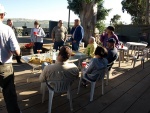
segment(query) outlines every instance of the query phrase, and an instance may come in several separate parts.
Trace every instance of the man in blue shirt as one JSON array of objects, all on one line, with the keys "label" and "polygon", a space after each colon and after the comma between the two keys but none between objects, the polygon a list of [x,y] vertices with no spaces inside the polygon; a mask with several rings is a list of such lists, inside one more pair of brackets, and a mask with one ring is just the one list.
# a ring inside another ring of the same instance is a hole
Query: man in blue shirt
[{"label": "man in blue shirt", "polygon": [[82,26],[80,24],[80,20],[78,19],[76,19],[74,23],[74,26],[71,31],[72,37],[72,50],[77,51],[79,50],[79,45],[81,42],[84,36],[84,30]]},{"label": "man in blue shirt", "polygon": [[2,23],[3,19],[4,21],[5,12],[4,8],[0,3],[0,86],[2,89],[2,91],[6,105],[6,106],[8,113],[20,113],[20,109],[19,109],[17,101],[17,96],[14,81],[14,73],[12,63],[12,58],[13,54],[20,55],[20,48],[14,33],[11,27],[8,26]]}]

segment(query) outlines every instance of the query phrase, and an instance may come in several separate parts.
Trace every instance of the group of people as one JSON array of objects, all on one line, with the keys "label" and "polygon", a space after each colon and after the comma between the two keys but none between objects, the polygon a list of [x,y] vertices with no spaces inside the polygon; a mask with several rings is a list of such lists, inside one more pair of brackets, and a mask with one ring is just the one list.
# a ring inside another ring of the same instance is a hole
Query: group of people
[{"label": "group of people", "polygon": [[[60,47],[64,45],[68,38],[67,36],[68,32],[66,28],[63,26],[63,22],[64,21],[60,20],[58,21],[58,25],[53,28],[51,35],[52,40],[54,44],[53,48],[57,50],[60,50]],[[45,36],[44,30],[40,27],[40,25],[38,21],[35,21],[34,24],[34,28],[31,29],[31,42],[32,42],[34,46],[33,47],[34,54],[38,53],[37,52],[37,50],[42,50],[43,43],[43,39]],[[74,25],[71,31],[72,36],[71,40],[72,44],[72,50],[77,51],[79,50],[79,45],[81,42],[83,38],[84,34],[84,30],[82,26],[80,25],[80,21],[81,20],[77,19],[74,21]]]},{"label": "group of people", "polygon": [[[119,44],[119,41],[117,35],[114,34],[114,27],[110,26],[109,25],[106,29],[105,33],[103,33],[100,37],[100,39],[102,43],[102,45],[100,46],[95,42],[95,38],[91,36],[89,39],[89,43],[86,48],[84,52],[86,54],[92,57],[89,64],[86,68],[84,74],[85,77],[90,80],[95,81],[98,75],[96,75],[96,72],[99,70],[108,66],[118,58],[117,48]],[[60,46],[61,47],[58,55],[56,64],[49,65],[45,67],[42,72],[40,76],[40,81],[43,82],[45,81],[45,77],[48,80],[60,80],[65,77],[66,78],[72,78],[72,79],[78,76],[79,75],[79,71],[77,67],[77,66],[72,63],[66,63],[66,62],[69,58],[71,55],[71,49],[67,46],[63,46],[65,41],[66,41],[66,35],[67,31],[63,26],[61,30],[61,31],[65,30],[64,35],[65,38],[57,38],[59,37],[58,32],[60,32],[59,27],[55,27],[53,30],[52,34],[54,35],[53,37],[54,43],[54,47],[57,47],[58,50]],[[81,36],[78,40],[77,38],[82,35],[81,30],[82,32],[81,28],[77,29],[73,28],[74,32],[75,31],[79,29],[81,34],[75,38],[74,37],[74,36],[78,34],[75,34],[72,32],[73,36],[73,39],[71,40],[76,40],[71,43],[73,44],[72,49],[79,50],[75,48],[77,48],[77,44],[75,43],[79,43],[82,39],[82,37]],[[85,86],[86,84],[84,80],[83,81],[82,85]],[[58,25],[61,26],[62,20],[61,22],[60,20]],[[60,71],[61,73],[63,70],[64,74],[57,73]],[[78,24],[78,20],[75,20],[75,24],[77,22]]]},{"label": "group of people", "polygon": [[[63,21],[59,19],[58,26],[54,27],[52,31],[52,39],[54,43],[54,49],[59,50],[59,53],[57,57],[57,62],[54,64],[49,65],[45,67],[44,68],[39,78],[41,82],[45,82],[45,78],[48,80],[61,80],[65,78],[69,78],[73,80],[79,76],[79,70],[77,66],[73,63],[68,63],[66,62],[69,58],[71,56],[72,50],[77,51],[79,50],[79,45],[82,40],[84,36],[84,30],[82,26],[80,25],[80,21],[81,20],[77,19],[74,21],[74,25],[71,31],[72,37],[72,48],[65,46],[64,45],[67,39],[67,30],[63,25]],[[13,26],[8,23],[12,20],[10,20],[6,23],[10,26],[8,26],[2,23],[6,14],[3,6],[1,4],[0,7],[0,87],[2,87],[2,90],[8,113],[21,113],[21,112],[17,103],[17,96],[15,88],[14,79],[14,73],[12,63],[12,57],[15,53],[16,56],[20,56],[20,48],[14,32],[13,30]],[[114,33],[114,27],[110,26],[106,28],[106,31],[100,37],[100,39],[103,44],[102,46],[97,45],[94,37],[90,37],[88,46],[86,48],[84,53],[89,55],[89,56],[93,57],[90,62],[85,71],[85,72],[84,76],[88,79],[92,80],[96,80],[97,75],[94,74],[100,69],[108,66],[108,64],[112,62],[118,57],[117,53],[117,49],[119,42],[118,38]],[[35,54],[36,52],[37,54],[37,50],[41,50],[43,45],[43,39],[45,36],[44,30],[40,27],[39,21],[35,21],[34,24],[34,28],[31,29],[31,41],[34,45],[33,49]],[[86,81],[83,81],[83,86],[85,82]]]}]

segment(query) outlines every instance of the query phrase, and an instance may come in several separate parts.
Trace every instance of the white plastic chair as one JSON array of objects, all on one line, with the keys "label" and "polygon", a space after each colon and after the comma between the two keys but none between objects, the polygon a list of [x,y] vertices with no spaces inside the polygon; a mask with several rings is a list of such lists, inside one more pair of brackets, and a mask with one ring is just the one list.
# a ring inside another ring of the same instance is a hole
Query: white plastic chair
[{"label": "white plastic chair", "polygon": [[49,81],[48,84],[46,80],[46,82],[49,92],[49,102],[48,109],[48,113],[51,113],[52,104],[52,100],[53,98],[54,92],[59,93],[67,92],[67,98],[69,99],[70,105],[70,110],[73,111],[72,101],[71,88],[70,89],[72,82],[72,80],[70,79],[63,79],[65,80],[57,81]]},{"label": "white plastic chair", "polygon": [[99,77],[102,77],[102,95],[104,95],[104,78],[106,70],[106,68],[102,68],[104,69],[99,70],[97,74],[99,74],[99,76],[98,76],[96,81],[95,82],[91,82],[93,81],[87,79],[87,77],[86,79],[82,73],[79,81],[79,82],[77,94],[79,94],[81,84],[82,80],[83,79],[91,83],[91,88],[90,97],[90,101],[93,101],[93,97],[95,88],[96,82],[97,81],[101,78]]},{"label": "white plastic chair", "polygon": [[143,55],[139,60],[138,57],[139,57],[136,52],[135,57],[134,55],[132,61],[131,66],[133,63],[133,68],[134,68],[137,61],[138,60],[142,61],[141,62],[142,67],[144,70],[144,65],[145,57],[147,57],[147,51],[145,50],[143,50]]}]

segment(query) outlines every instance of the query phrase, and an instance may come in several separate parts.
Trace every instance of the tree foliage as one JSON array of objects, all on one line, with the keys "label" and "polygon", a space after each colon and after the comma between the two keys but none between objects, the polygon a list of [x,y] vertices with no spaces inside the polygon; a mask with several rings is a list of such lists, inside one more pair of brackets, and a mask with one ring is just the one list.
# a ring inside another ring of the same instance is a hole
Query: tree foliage
[{"label": "tree foliage", "polygon": [[132,23],[135,24],[146,24],[146,0],[122,0],[121,5],[122,3],[122,10],[123,12],[128,11],[126,12],[130,14],[132,18],[130,19],[132,19]]},{"label": "tree foliage", "polygon": [[111,23],[115,26],[118,24],[120,24],[120,20],[121,16],[117,14],[112,17],[114,18],[111,18]]},{"label": "tree foliage", "polygon": [[107,18],[105,17],[109,15],[108,14],[111,9],[105,9],[103,6],[103,4],[104,0],[67,0],[69,5],[68,8],[70,8],[70,10],[72,10],[75,14],[79,15],[80,18],[80,13],[83,9],[84,10],[82,6],[82,4],[87,4],[93,1],[96,1],[94,2],[98,3],[97,17],[97,21],[105,20]]}]

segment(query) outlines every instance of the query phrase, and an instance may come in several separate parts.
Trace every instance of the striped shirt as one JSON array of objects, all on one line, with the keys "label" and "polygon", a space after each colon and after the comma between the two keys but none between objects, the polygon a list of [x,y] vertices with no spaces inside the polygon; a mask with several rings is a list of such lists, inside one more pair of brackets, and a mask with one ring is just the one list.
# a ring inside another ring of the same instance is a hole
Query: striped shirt
[{"label": "striped shirt", "polygon": [[12,55],[13,57],[12,51],[19,50],[20,48],[18,42],[12,29],[12,28],[7,25],[3,24],[0,20],[0,62],[5,63],[12,63]]}]

